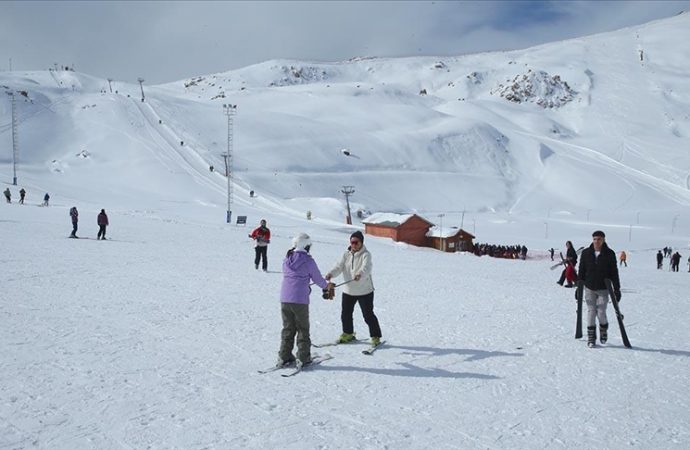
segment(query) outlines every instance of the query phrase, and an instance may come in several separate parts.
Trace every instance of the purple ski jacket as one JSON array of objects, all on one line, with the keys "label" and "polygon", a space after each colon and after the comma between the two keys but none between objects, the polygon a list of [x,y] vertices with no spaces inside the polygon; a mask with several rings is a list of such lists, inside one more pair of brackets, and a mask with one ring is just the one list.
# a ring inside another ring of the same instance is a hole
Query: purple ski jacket
[{"label": "purple ski jacket", "polygon": [[303,250],[297,248],[283,260],[283,277],[281,289],[281,303],[286,303],[309,304],[309,295],[311,291],[310,284],[312,280],[322,289],[326,287],[328,283],[323,277],[316,263],[310,254]]}]

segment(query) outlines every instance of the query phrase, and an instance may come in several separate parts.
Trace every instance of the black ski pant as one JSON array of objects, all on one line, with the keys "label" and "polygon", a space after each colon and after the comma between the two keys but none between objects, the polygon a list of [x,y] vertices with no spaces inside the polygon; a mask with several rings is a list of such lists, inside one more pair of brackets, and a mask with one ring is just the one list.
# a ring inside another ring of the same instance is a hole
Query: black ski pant
[{"label": "black ski pant", "polygon": [[72,223],[73,227],[72,236],[76,236],[76,234],[78,227],[78,223],[77,221],[73,221]]},{"label": "black ski pant", "polygon": [[381,337],[382,335],[378,320],[374,312],[374,308],[373,304],[374,298],[373,290],[371,293],[359,296],[354,296],[344,293],[342,295],[342,304],[341,317],[343,333],[354,334],[353,315],[355,305],[358,301],[365,321],[369,328],[369,333],[370,337]]},{"label": "black ski pant", "polygon": [[105,239],[106,229],[106,225],[99,225],[99,230],[97,235],[97,239],[100,239],[101,237],[104,239]]},{"label": "black ski pant", "polygon": [[261,260],[262,262],[262,268],[265,272],[267,269],[267,246],[255,246],[255,258],[254,263],[256,268],[258,269],[258,266]]}]

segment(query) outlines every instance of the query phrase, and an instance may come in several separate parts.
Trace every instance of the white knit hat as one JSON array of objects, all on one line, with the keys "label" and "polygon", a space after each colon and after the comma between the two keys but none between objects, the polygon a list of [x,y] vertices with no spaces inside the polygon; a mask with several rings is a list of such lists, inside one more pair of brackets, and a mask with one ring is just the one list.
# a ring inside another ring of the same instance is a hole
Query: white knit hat
[{"label": "white knit hat", "polygon": [[312,244],[310,237],[310,236],[305,233],[300,233],[292,239],[292,244],[295,249],[300,249],[304,250],[309,246]]}]

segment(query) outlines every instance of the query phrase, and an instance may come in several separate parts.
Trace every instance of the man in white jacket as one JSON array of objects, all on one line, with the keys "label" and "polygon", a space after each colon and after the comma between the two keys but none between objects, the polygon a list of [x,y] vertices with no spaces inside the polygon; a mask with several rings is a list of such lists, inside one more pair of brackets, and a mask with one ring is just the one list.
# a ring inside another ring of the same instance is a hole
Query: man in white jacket
[{"label": "man in white jacket", "polygon": [[342,295],[342,309],[341,313],[342,333],[338,340],[342,344],[356,339],[353,324],[353,315],[355,304],[359,303],[364,319],[369,328],[372,345],[379,345],[382,335],[377,317],[374,313],[374,288],[372,278],[372,260],[371,255],[363,244],[364,236],[359,230],[350,235],[350,245],[333,269],[324,277],[328,281],[342,273],[344,280],[344,291]]}]

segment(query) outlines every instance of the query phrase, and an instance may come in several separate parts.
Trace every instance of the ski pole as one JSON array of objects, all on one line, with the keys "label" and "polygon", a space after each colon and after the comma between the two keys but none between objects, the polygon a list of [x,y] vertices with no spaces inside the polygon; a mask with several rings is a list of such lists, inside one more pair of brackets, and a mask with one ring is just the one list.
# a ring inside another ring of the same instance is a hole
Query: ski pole
[{"label": "ski pole", "polygon": [[[353,278],[352,280],[346,281],[339,284],[337,284],[333,287],[339,287],[341,286],[349,283],[355,281]],[[316,284],[317,283],[313,282],[309,285],[311,286]]]}]

